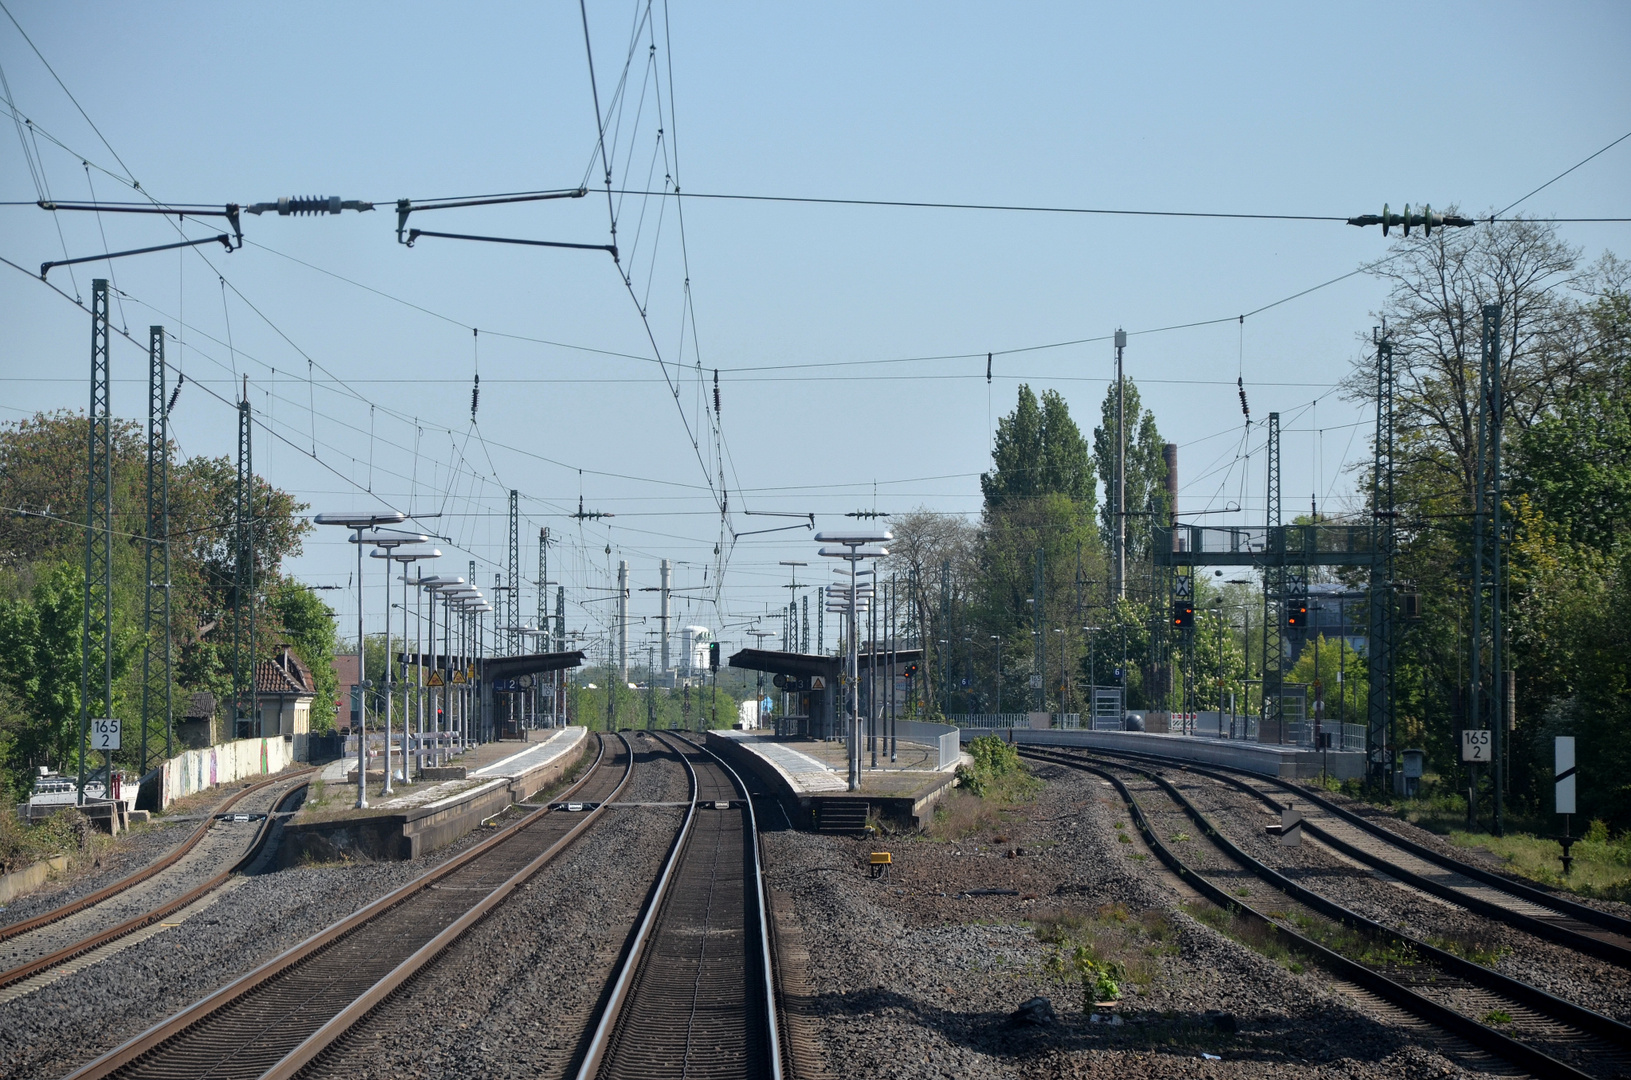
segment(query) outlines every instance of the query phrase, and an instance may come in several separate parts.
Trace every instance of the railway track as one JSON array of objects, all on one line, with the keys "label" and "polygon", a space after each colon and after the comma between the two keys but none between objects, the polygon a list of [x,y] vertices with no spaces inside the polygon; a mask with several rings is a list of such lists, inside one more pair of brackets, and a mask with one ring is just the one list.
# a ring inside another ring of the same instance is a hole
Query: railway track
[{"label": "railway track", "polygon": [[577,1074],[578,1080],[648,1080],[665,1077],[780,1080],[782,1069],[768,914],[753,806],[746,786],[727,764],[690,741],[659,735],[679,752],[691,779],[691,805],[598,1018]]},{"label": "railway track", "polygon": [[[77,901],[8,928],[0,942],[0,952],[12,966],[0,972],[0,1002],[9,1001],[31,989],[30,980],[156,924],[200,901],[258,858],[275,823],[274,811],[308,786],[313,769],[293,776],[282,776],[247,787],[226,801],[177,849],[139,871]],[[245,823],[260,821],[239,855],[229,865],[181,893],[149,906],[135,894],[162,889],[162,876],[168,872],[184,873],[183,859],[195,850],[218,818],[232,816],[233,808],[271,789],[275,797],[265,813],[243,815]],[[134,904],[142,908],[135,916],[121,917]],[[293,779],[297,781],[282,791],[275,790]]]},{"label": "railway track", "polygon": [[[538,809],[451,860],[338,922],[72,1073],[69,1079],[210,1077],[214,1080],[293,1077],[583,833],[627,784],[633,761],[627,740],[597,738],[598,750],[592,766],[553,805],[563,809]],[[569,801],[581,808],[576,811],[563,807]]]},{"label": "railway track", "polygon": [[1273,778],[1217,767],[1203,767],[1153,756],[1093,750],[1095,756],[1105,759],[1122,759],[1182,769],[1194,775],[1205,776],[1249,794],[1276,811],[1293,799],[1303,815],[1303,829],[1334,849],[1411,886],[1483,916],[1591,956],[1631,969],[1631,921],[1462,862],[1381,826],[1305,788]]},{"label": "railway track", "polygon": [[[184,857],[200,842],[211,826],[212,819],[206,819],[186,840],[158,860],[103,888],[69,903],[36,916],[0,927],[0,942],[31,932],[100,903],[164,871]],[[288,781],[290,775],[280,775],[243,788],[214,809],[211,815],[225,813],[250,796],[271,786]],[[307,769],[302,772],[308,774],[317,770]]]},{"label": "railway track", "polygon": [[[1096,774],[1116,787],[1148,847],[1181,879],[1213,903],[1310,955],[1335,975],[1438,1028],[1541,1077],[1607,1077],[1631,1075],[1631,1027],[1374,922],[1293,881],[1253,858],[1220,831],[1171,781],[1152,766],[1119,760],[1085,760],[1072,754],[1027,750],[1028,757]],[[1183,843],[1187,860],[1174,849]]]}]

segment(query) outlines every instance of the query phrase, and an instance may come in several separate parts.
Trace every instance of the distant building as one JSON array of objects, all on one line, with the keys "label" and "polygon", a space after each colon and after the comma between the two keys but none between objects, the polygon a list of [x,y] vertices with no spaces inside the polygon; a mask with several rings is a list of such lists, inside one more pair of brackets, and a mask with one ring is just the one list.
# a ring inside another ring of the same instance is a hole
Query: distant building
[{"label": "distant building", "polygon": [[293,739],[296,760],[305,760],[310,727],[311,706],[316,696],[316,686],[310,669],[293,653],[290,644],[279,643],[276,658],[256,664],[255,678],[261,737],[289,736]]},{"label": "distant building", "polygon": [[699,626],[686,626],[681,629],[681,648],[678,664],[679,671],[682,676],[694,676],[708,672],[709,656],[709,645],[713,642],[711,629]]},{"label": "distant building", "polygon": [[356,714],[359,706],[358,681],[358,657],[354,654],[338,654],[333,659],[333,665],[337,678],[335,725],[337,731],[349,732],[356,724]]},{"label": "distant building", "polygon": [[214,695],[206,690],[188,694],[176,726],[177,736],[181,746],[187,749],[200,749],[213,745],[220,740],[216,714],[217,703]]}]

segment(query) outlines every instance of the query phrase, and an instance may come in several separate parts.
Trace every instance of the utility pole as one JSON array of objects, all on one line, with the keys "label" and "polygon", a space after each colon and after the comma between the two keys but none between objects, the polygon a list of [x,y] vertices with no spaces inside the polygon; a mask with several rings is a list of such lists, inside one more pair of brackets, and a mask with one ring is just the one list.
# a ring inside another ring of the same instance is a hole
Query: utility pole
[{"label": "utility pole", "polygon": [[1117,600],[1125,598],[1126,578],[1126,447],[1123,354],[1127,336],[1125,331],[1119,328],[1114,333],[1116,357],[1116,382],[1117,436],[1115,482],[1115,564],[1116,596]]},{"label": "utility pole", "polygon": [[[1284,668],[1285,572],[1283,565],[1264,568],[1263,667],[1259,740],[1263,740],[1266,726],[1279,724],[1282,719],[1283,672]],[[1266,509],[1265,524],[1268,544],[1273,544],[1281,523],[1280,414],[1272,411],[1268,416],[1266,459]],[[1275,736],[1274,742],[1284,741],[1283,726]]]},{"label": "utility pole", "polygon": [[[510,587],[506,606],[502,609],[506,622],[505,647],[507,655],[516,655],[520,651],[517,646],[520,639],[520,551],[518,509],[518,491],[513,489],[509,491],[508,510],[508,580]],[[514,698],[512,694],[512,709],[514,706]]]},{"label": "utility pole", "polygon": [[[87,781],[105,773],[104,798],[111,797],[111,752],[105,753],[106,767],[87,776],[92,719],[112,718],[113,609],[112,580],[112,478],[108,280],[93,279],[91,380],[87,448],[88,463],[84,573],[85,582],[80,705],[80,736],[77,802],[84,805]],[[91,704],[93,692],[99,692],[95,715]]]},{"label": "utility pole", "polygon": [[[556,611],[555,640],[559,648],[564,652],[566,644],[564,605],[564,586],[557,586],[556,597]],[[555,674],[555,687],[556,697],[554,708],[558,724],[565,711],[565,672],[558,670]]]},{"label": "utility pole", "polygon": [[166,377],[163,326],[151,326],[150,331],[149,366],[149,401],[146,456],[146,526],[144,532],[145,599],[143,628],[142,715],[140,774],[147,774],[151,728],[162,715],[166,758],[173,756],[172,626],[171,621],[168,501],[168,446]]},{"label": "utility pole", "polygon": [[233,631],[233,668],[235,725],[234,738],[259,735],[255,681],[255,656],[256,652],[254,610],[255,589],[254,562],[254,512],[252,452],[252,418],[245,374],[242,385],[242,396],[238,406],[238,438],[235,539]]},{"label": "utility pole", "polygon": [[[1382,332],[1377,333],[1377,403],[1372,496],[1372,563],[1369,588],[1367,739],[1370,777],[1392,788],[1394,744],[1393,703],[1394,624],[1393,609],[1395,528],[1394,473],[1394,381],[1393,344]],[[1474,571],[1474,597],[1478,595],[1476,567]],[[1474,600],[1474,620],[1480,611]],[[1475,524],[1475,537],[1481,534]]]},{"label": "utility pole", "polygon": [[[547,550],[549,539],[549,529],[543,526],[539,531],[538,568],[536,603],[536,625],[540,635],[540,651],[546,653],[556,651],[549,619],[548,593]],[[536,679],[535,712],[540,715],[544,712],[543,699],[547,691],[549,696],[552,726],[555,701],[554,689],[559,672],[550,672],[547,684],[544,678]]]},{"label": "utility pole", "polygon": [[[1502,483],[1500,454],[1504,399],[1501,353],[1501,305],[1493,304],[1483,307],[1478,443],[1475,476],[1472,583],[1472,630],[1470,642],[1470,720],[1481,724],[1487,715],[1491,741],[1491,772],[1494,833],[1504,834],[1504,748],[1507,723],[1501,607],[1502,581]],[[1488,690],[1484,685],[1481,668],[1486,609],[1490,643]]]},{"label": "utility pole", "polygon": [[628,669],[627,638],[628,630],[629,566],[626,560],[620,560],[618,564],[616,604],[616,615],[617,621],[616,634],[617,659],[616,668],[623,682],[627,683]]},{"label": "utility pole", "polygon": [[672,591],[672,562],[665,558],[660,561],[660,634],[662,671],[665,677],[670,668],[670,620],[671,616],[670,599]]},{"label": "utility pole", "polygon": [[1034,557],[1032,629],[1034,645],[1034,664],[1032,677],[1033,697],[1033,710],[1038,712],[1045,711],[1044,675],[1045,671],[1044,582],[1044,549],[1037,548]]}]

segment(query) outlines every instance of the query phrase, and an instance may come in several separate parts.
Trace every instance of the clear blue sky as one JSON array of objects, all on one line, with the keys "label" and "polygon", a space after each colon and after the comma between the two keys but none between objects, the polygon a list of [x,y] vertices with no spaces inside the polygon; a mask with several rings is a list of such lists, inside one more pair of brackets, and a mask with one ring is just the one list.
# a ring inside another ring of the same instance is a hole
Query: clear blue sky
[{"label": "clear blue sky", "polygon": [[[1255,418],[1286,416],[1286,505],[1340,508],[1367,448],[1368,418],[1333,391],[1367,338],[1382,286],[1363,275],[1237,323],[1147,335],[1140,330],[1237,315],[1344,273],[1387,251],[1379,232],[1330,223],[1099,217],[686,200],[683,250],[673,201],[623,199],[618,241],[664,360],[684,363],[675,400],[657,367],[635,300],[606,253],[394,239],[393,200],[573,186],[589,178],[587,199],[415,215],[418,228],[606,244],[609,222],[577,5],[126,5],[4,0],[90,121],[2,16],[0,58],[16,109],[72,151],[38,140],[45,181],[58,200],[90,197],[81,157],[167,202],[218,203],[314,193],[378,201],[375,213],[308,219],[245,216],[246,248],[141,256],[111,265],[125,298],[113,317],[144,344],[149,323],[188,327],[171,350],[187,374],[173,430],[188,455],[233,451],[232,377],[248,373],[255,410],[287,441],[257,432],[256,468],[318,510],[380,505],[444,512],[444,573],[477,559],[484,588],[505,559],[504,492],[520,490],[528,577],[540,524],[562,539],[551,568],[569,587],[569,626],[593,630],[610,604],[577,605],[626,557],[637,587],[655,585],[658,557],[682,561],[676,585],[700,585],[720,535],[705,392],[693,369],[721,370],[726,485],[737,532],[781,524],[739,511],[817,512],[821,528],[858,509],[976,511],[992,420],[1012,407],[1017,382],[1059,389],[1090,430],[1114,363],[1108,341],[998,357],[988,393],[983,353],[1133,331],[1126,364],[1179,453],[1185,511],[1245,501],[1244,521],[1261,516],[1261,453],[1244,463],[1235,376],[1243,373]],[[1631,8],[1623,4],[1231,5],[659,4],[630,47],[647,7],[627,2],[588,5],[602,108],[612,113],[626,58],[633,56],[615,123],[614,182],[638,190],[676,173],[685,191],[1148,209],[1345,215],[1426,202],[1487,214],[1631,129]],[[0,419],[87,403],[88,320],[35,279],[0,265]],[[0,255],[18,264],[166,242],[176,233],[160,219],[46,213],[0,206]],[[725,612],[758,612],[785,599],[783,558],[819,562],[805,532],[727,539]],[[1631,215],[1631,140],[1523,204],[1541,216]],[[346,583],[351,551],[339,535],[318,535],[289,569],[314,584]],[[33,201],[37,190],[18,133],[0,131],[0,199]],[[144,352],[117,342],[115,411],[142,416]],[[1619,224],[1562,226],[1588,259],[1631,251],[1631,229]],[[101,266],[53,270],[51,282],[84,298]],[[958,354],[978,357],[846,368],[796,365]],[[92,169],[98,197],[130,200],[136,193]],[[480,363],[479,436],[470,433],[470,383]],[[681,322],[687,260],[696,327]],[[579,497],[610,522],[572,522]],[[654,596],[635,593],[635,612],[655,612]],[[718,626],[707,607],[682,618]]]}]

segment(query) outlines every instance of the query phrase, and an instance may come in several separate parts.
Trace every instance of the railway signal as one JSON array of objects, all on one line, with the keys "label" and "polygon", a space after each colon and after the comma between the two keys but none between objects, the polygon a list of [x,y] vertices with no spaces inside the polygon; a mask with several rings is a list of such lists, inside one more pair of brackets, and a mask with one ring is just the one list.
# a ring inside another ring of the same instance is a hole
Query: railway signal
[{"label": "railway signal", "polygon": [[1285,613],[1286,626],[1290,628],[1297,628],[1307,626],[1307,599],[1298,597],[1287,601]]},{"label": "railway signal", "polygon": [[1186,629],[1194,627],[1194,609],[1193,604],[1187,601],[1178,601],[1173,604],[1172,621],[1173,627]]}]

